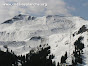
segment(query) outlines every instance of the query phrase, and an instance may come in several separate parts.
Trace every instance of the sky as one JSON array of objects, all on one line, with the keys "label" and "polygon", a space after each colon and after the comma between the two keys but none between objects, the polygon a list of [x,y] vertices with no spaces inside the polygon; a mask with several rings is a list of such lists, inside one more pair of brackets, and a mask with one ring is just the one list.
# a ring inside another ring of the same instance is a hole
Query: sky
[{"label": "sky", "polygon": [[[10,19],[15,16],[19,14],[25,14],[33,16],[41,16],[52,15],[56,15],[71,16],[79,16],[87,20],[88,20],[88,0],[0,0],[0,23],[6,20]],[[18,4],[19,3],[22,5],[4,5],[7,4]],[[28,4],[33,4],[31,5],[26,5]],[[36,2],[37,4],[38,5],[35,4]]]},{"label": "sky", "polygon": [[72,11],[69,12],[74,16],[79,16],[83,18],[88,20],[88,0],[64,0],[68,6],[72,7],[76,10]]}]

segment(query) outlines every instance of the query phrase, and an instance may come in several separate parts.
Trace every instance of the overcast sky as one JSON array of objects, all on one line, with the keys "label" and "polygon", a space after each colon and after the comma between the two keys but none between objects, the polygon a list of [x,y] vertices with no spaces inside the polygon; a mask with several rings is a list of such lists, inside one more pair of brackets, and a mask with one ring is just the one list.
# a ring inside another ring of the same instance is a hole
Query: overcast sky
[{"label": "overcast sky", "polygon": [[[40,16],[53,15],[57,15],[72,16],[78,16],[83,17],[83,18],[88,20],[88,0],[0,0],[0,22],[2,22],[11,18],[16,15],[21,14],[28,14],[34,16]],[[34,5],[25,5],[27,6],[20,5],[16,6],[18,5],[2,5],[5,4],[16,4],[17,3],[24,3],[25,4],[30,3],[34,4],[33,3],[41,4],[45,4],[44,3],[48,5],[46,6],[40,5],[38,6],[39,5],[32,6]]]}]

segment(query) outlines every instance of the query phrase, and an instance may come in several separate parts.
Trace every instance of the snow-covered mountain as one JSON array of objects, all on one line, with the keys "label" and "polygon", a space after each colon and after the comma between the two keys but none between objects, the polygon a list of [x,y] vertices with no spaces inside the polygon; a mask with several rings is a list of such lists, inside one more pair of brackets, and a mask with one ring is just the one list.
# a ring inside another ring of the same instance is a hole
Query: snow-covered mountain
[{"label": "snow-covered mountain", "polygon": [[81,42],[83,42],[85,46],[84,51],[84,56],[87,58],[85,59],[84,60],[87,65],[88,63],[87,64],[88,58],[87,56],[88,52],[88,48],[87,50],[88,46],[88,21],[83,19],[84,18],[74,16],[68,17],[56,15],[50,15],[41,17],[37,17],[26,15],[25,15],[20,14],[16,16],[11,19],[8,20],[0,24],[0,46],[1,50],[6,51],[6,47],[8,47],[8,49],[14,51],[15,53],[15,54],[19,55],[23,54],[23,55],[29,52],[32,48],[36,48],[40,45],[49,44],[50,48],[51,47],[50,51],[51,49],[51,54],[54,54],[55,56],[56,57],[52,60],[55,60],[57,62],[59,61],[60,63],[60,60],[61,56],[65,54],[66,50],[68,53],[68,57],[67,62],[69,63],[72,54],[74,49],[74,42],[81,36],[85,37],[83,38],[85,39]]}]

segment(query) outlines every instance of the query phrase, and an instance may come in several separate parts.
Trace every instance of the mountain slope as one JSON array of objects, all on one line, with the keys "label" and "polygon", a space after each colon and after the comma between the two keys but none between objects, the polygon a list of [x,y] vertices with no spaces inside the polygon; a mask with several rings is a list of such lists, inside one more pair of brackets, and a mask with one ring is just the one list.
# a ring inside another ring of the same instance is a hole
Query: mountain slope
[{"label": "mountain slope", "polygon": [[[87,38],[88,34],[88,31],[87,33],[88,29],[87,27],[88,25],[88,21],[83,19],[79,17],[69,17],[54,15],[45,16],[41,17],[35,17],[27,15],[20,15],[22,14],[18,15],[9,20],[6,21],[1,24],[0,25],[0,46],[1,50],[6,51],[5,45],[6,46],[7,46],[9,50],[13,50],[15,53],[15,54],[19,55],[23,54],[23,55],[29,52],[32,48],[36,48],[40,45],[49,44],[51,47],[51,54],[54,54],[55,56],[56,57],[52,60],[57,62],[59,61],[60,63],[61,56],[65,54],[66,50],[68,54],[68,58],[67,61],[70,65],[71,62],[69,62],[74,49],[74,42],[81,36],[85,37],[84,38],[83,42],[85,45],[84,52],[85,50],[84,56],[86,57],[88,56],[86,52],[88,52],[87,50],[88,36]],[[83,27],[84,26],[86,27],[85,31],[81,30]],[[87,62],[87,59],[84,60]]]}]

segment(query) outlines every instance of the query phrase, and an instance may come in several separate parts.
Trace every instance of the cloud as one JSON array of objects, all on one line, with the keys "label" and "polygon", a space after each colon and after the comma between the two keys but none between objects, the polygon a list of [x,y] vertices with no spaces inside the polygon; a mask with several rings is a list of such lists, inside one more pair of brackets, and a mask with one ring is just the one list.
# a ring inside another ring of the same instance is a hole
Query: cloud
[{"label": "cloud", "polygon": [[8,4],[19,3],[37,3],[42,4],[40,3],[45,3],[48,5],[46,6],[29,6],[31,5],[25,6],[7,6],[1,5],[0,8],[0,21],[3,22],[3,21],[13,17],[14,16],[20,13],[24,14],[28,14],[36,16],[51,15],[63,15],[67,16],[71,15],[69,10],[74,10],[74,8],[70,8],[70,6],[68,9],[68,7],[64,1],[62,0],[1,0],[1,4],[8,3],[6,4],[10,3]]},{"label": "cloud", "polygon": [[88,6],[88,2],[87,2],[82,5],[84,6]]},{"label": "cloud", "polygon": [[76,9],[77,8],[71,7],[68,6],[67,9],[71,11],[75,11]]}]

